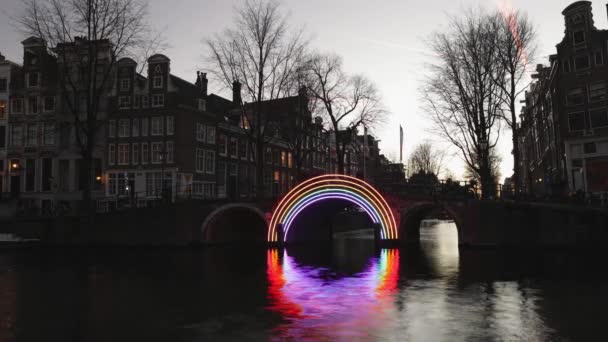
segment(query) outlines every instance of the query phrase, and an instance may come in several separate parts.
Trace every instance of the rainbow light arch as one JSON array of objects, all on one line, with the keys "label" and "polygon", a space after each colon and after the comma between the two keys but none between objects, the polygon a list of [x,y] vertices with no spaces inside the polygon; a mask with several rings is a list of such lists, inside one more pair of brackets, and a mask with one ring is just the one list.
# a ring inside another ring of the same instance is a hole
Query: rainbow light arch
[{"label": "rainbow light arch", "polygon": [[383,197],[372,185],[358,178],[337,174],[329,174],[311,178],[301,183],[285,195],[278,204],[272,215],[269,226],[267,238],[267,242],[278,242],[278,230],[283,226],[283,242],[285,242],[292,224],[299,213],[309,206],[320,201],[331,199],[341,199],[356,204],[365,211],[372,221],[380,225],[380,239],[385,240],[398,240],[398,231],[396,221],[391,208]]}]

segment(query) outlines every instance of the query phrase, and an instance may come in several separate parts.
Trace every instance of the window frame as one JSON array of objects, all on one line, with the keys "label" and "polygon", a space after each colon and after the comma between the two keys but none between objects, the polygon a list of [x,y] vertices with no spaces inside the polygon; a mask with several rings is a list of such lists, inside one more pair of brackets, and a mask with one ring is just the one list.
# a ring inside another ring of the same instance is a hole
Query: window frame
[{"label": "window frame", "polygon": [[[574,58],[574,67],[575,71],[583,71],[587,70],[591,68],[591,62],[589,54],[582,54],[578,55],[575,55]],[[587,67],[581,68],[579,70],[577,63],[577,58],[579,58],[580,57],[586,57],[587,59]]]},{"label": "window frame", "polygon": [[[131,131],[130,119],[119,119],[118,122],[118,137],[121,138],[126,138],[130,137],[130,129]],[[122,125],[125,124],[124,126]]]},{"label": "window frame", "polygon": [[[566,101],[567,105],[571,106],[575,106],[584,105],[585,101],[585,88],[583,87],[575,87],[567,89],[566,94]],[[574,90],[578,90],[576,89],[580,90],[580,96],[582,101],[579,103],[572,103],[572,101],[570,99],[570,91]]]},{"label": "window frame", "polygon": [[140,145],[137,143],[133,143],[131,147],[132,151],[131,156],[131,164],[134,165],[139,165],[140,161],[140,156],[139,149]]},{"label": "window frame", "polygon": [[[43,112],[51,112],[55,111],[55,96],[44,96],[43,99]],[[52,99],[52,108],[50,109],[47,108],[47,101],[48,99]]]},{"label": "window frame", "polygon": [[[579,29],[572,32],[572,40],[573,46],[577,46],[582,45],[586,43],[586,34],[584,29]],[[582,33],[582,37],[583,37],[582,41],[577,43],[576,40],[576,34],[578,33]]]},{"label": "window frame", "polygon": [[112,166],[116,164],[116,149],[115,144],[111,143],[113,144],[108,144],[108,165],[112,165]]},{"label": "window frame", "polygon": [[[589,121],[591,129],[603,128],[608,127],[608,107],[597,107],[599,108],[595,108],[589,109]],[[593,111],[600,111],[602,109],[606,117],[606,120],[607,124],[605,125],[599,126],[595,126],[593,125],[592,114]]]},{"label": "window frame", "polygon": [[[163,77],[162,75],[157,75],[153,77],[153,88],[156,89],[162,89],[163,87],[164,82]],[[160,82],[159,81],[157,85],[157,80],[161,81]]]},{"label": "window frame", "polygon": [[[10,102],[10,107],[11,105],[10,112],[12,114],[23,114],[24,108],[24,102],[22,97],[18,97],[20,98],[12,98]],[[19,111],[15,111],[15,107],[14,103],[19,103],[20,105],[18,106],[20,110]]]},{"label": "window frame", "polygon": [[[595,102],[603,101],[607,99],[608,99],[608,83],[605,81],[600,81],[598,82],[594,82],[589,84],[587,88],[588,90],[588,99],[590,103]],[[591,94],[591,88],[593,85],[597,85],[599,84],[603,84],[604,86],[604,93],[603,98],[597,99],[592,99]]]},{"label": "window frame", "polygon": [[121,78],[119,82],[119,87],[120,91],[128,91],[130,88],[130,80],[127,78]]},{"label": "window frame", "polygon": [[168,116],[166,116],[165,121],[166,121],[165,126],[166,135],[168,135],[170,136],[174,134],[175,126],[174,116],[170,115]]},{"label": "window frame", "polygon": [[118,103],[119,110],[128,109],[132,108],[131,107],[131,96],[120,96],[119,99],[119,105]]},{"label": "window frame", "polygon": [[129,143],[119,143],[117,146],[118,157],[117,160],[117,165],[129,165],[130,163],[130,150],[131,148]]},{"label": "window frame", "polygon": [[154,108],[164,107],[164,94],[153,94],[152,97],[151,103],[151,107]]},{"label": "window frame", "polygon": [[[586,112],[584,111],[573,111],[575,112],[570,112],[566,115],[568,115],[568,126],[569,132],[577,132],[586,131],[587,127],[586,126],[586,121],[585,123],[586,117],[585,119]],[[579,129],[573,130],[571,126],[571,122],[570,118],[572,114],[573,115],[575,114],[582,114],[583,118],[584,127],[581,129]]]},{"label": "window frame", "polygon": [[[204,164],[204,170],[206,174],[215,174],[215,160],[216,156],[215,155],[215,151],[211,150],[205,150],[204,157],[205,161]],[[209,160],[211,160],[211,163],[209,163]]]},{"label": "window frame", "polygon": [[150,158],[149,151],[149,147],[148,143],[141,143],[140,156],[142,165],[146,165],[149,164]]}]

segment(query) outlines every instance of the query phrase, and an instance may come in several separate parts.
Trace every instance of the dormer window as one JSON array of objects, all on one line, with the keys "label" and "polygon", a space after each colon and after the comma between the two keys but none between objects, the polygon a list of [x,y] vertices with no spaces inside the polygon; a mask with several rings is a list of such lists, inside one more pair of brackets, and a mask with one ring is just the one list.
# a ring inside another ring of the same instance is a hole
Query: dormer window
[{"label": "dormer window", "polygon": [[31,72],[27,74],[27,86],[30,87],[38,87],[39,85],[39,74],[36,72]]},{"label": "dormer window", "polygon": [[156,88],[162,88],[163,86],[163,80],[162,76],[154,76],[153,81],[153,87]]},{"label": "dormer window", "polygon": [[586,43],[585,42],[585,34],[584,30],[578,30],[580,31],[575,31],[573,34],[573,41],[574,45],[578,45]]},{"label": "dormer window", "polygon": [[152,102],[151,106],[154,107],[160,107],[164,106],[164,95],[160,94],[155,94],[153,95],[152,96]]},{"label": "dormer window", "polygon": [[126,79],[120,79],[120,90],[123,91],[128,91],[130,86],[130,84],[129,79],[124,78]]}]

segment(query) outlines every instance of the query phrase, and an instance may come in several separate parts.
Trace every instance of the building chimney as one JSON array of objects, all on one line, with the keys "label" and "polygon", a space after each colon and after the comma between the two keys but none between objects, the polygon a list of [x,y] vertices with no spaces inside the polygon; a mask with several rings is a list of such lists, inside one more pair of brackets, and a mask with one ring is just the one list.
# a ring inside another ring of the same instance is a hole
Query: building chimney
[{"label": "building chimney", "polygon": [[237,80],[236,79],[233,83],[233,104],[236,105],[240,105],[241,103],[241,83]]},{"label": "building chimney", "polygon": [[206,97],[208,94],[208,80],[206,76],[206,73],[201,73],[201,89],[204,97]]}]

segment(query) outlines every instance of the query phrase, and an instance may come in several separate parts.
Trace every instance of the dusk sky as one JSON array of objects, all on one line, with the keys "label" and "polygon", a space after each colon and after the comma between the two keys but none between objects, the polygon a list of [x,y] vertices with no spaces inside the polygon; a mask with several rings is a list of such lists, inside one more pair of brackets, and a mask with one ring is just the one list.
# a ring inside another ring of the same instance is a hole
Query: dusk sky
[{"label": "dusk sky", "polygon": [[[381,149],[389,158],[398,159],[399,123],[405,130],[404,160],[416,144],[426,140],[438,141],[439,137],[429,134],[430,123],[421,109],[419,88],[425,75],[424,65],[429,59],[424,40],[432,31],[445,29],[448,16],[471,6],[481,6],[489,11],[501,6],[520,9],[528,13],[538,32],[539,53],[537,62],[546,62],[548,55],[555,52],[555,45],[562,40],[564,29],[561,12],[572,0],[500,0],[472,1],[437,0],[423,1],[389,0],[376,1],[358,0],[286,0],[280,2],[291,17],[291,22],[294,27],[304,26],[311,37],[311,47],[316,50],[334,52],[344,57],[345,68],[348,72],[365,74],[377,84],[391,113],[390,121],[375,133],[381,140]],[[233,8],[241,4],[242,0],[151,0],[149,5],[151,24],[166,31],[166,37],[171,46],[165,53],[171,60],[172,73],[194,83],[197,70],[205,67],[203,58],[206,52],[203,39],[230,26],[233,16]],[[21,0],[4,0],[0,16],[0,52],[9,59],[21,63],[22,51],[20,43],[24,38],[11,25],[10,16],[19,12]],[[500,152],[503,157],[502,176],[510,176],[512,172],[511,141],[510,132],[506,129],[501,136]],[[606,1],[593,0],[594,22],[599,29],[607,29]],[[448,158],[447,166],[456,177],[461,177],[463,172],[462,163],[458,155]],[[219,92],[218,84],[210,83],[210,92]]]}]

